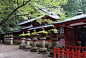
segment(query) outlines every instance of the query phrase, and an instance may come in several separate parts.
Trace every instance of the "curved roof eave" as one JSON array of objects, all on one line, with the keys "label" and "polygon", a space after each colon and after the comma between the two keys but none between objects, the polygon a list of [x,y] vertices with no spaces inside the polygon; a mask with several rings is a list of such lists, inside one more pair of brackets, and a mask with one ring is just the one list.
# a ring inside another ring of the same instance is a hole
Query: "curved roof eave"
[{"label": "curved roof eave", "polygon": [[86,14],[81,14],[83,15],[78,15],[73,17],[66,20],[61,21],[57,22],[53,22],[52,24],[59,24],[68,22],[72,21],[79,20],[83,18],[86,18]]}]

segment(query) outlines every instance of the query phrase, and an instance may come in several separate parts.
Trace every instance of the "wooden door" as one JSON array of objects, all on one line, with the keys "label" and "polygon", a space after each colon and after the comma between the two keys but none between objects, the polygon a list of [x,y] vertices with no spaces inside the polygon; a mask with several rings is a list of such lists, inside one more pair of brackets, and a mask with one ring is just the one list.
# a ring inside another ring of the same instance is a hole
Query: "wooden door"
[{"label": "wooden door", "polygon": [[75,40],[74,29],[72,28],[66,28],[65,32],[66,30],[66,39],[67,45],[75,45]]}]

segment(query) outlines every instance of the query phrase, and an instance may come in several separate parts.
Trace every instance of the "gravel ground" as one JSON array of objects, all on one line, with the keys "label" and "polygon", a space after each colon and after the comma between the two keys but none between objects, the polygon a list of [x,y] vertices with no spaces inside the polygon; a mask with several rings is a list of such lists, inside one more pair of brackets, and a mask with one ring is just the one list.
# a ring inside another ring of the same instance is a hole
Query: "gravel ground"
[{"label": "gravel ground", "polygon": [[27,51],[20,49],[17,48],[20,46],[16,45],[10,45],[0,44],[0,58],[51,58],[53,57],[48,57],[49,53],[47,54],[42,55],[44,54],[38,54],[38,52],[33,52]]}]

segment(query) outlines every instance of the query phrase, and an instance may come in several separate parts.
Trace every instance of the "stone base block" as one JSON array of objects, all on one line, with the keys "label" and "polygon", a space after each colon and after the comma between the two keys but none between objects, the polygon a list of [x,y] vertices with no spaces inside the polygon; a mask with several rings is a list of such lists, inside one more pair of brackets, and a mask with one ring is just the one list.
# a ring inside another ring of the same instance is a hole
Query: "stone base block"
[{"label": "stone base block", "polygon": [[39,53],[47,53],[47,48],[39,48]]},{"label": "stone base block", "polygon": [[31,47],[31,52],[37,52],[38,50],[38,48],[36,47]]},{"label": "stone base block", "polygon": [[52,51],[54,50],[51,50],[49,55],[47,56],[52,57],[53,57],[54,52]]},{"label": "stone base block", "polygon": [[13,45],[13,43],[10,43],[10,45]]},{"label": "stone base block", "polygon": [[25,49],[25,45],[21,45],[20,44],[19,49]]},{"label": "stone base block", "polygon": [[30,46],[25,46],[25,49],[30,49],[32,47]]}]

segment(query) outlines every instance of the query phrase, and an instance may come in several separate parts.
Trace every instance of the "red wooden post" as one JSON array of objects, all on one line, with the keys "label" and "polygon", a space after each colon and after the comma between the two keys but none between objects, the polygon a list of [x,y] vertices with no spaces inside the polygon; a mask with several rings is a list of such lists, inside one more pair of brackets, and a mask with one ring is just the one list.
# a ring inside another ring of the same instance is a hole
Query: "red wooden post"
[{"label": "red wooden post", "polygon": [[72,48],[72,58],[74,58],[74,50]]},{"label": "red wooden post", "polygon": [[80,58],[80,50],[78,50],[78,58]]},{"label": "red wooden post", "polygon": [[58,48],[58,58],[60,58],[60,48]]},{"label": "red wooden post", "polygon": [[66,27],[64,27],[65,39],[65,44],[67,50],[67,42],[66,31]]},{"label": "red wooden post", "polygon": [[64,48],[62,48],[62,58],[64,58]]},{"label": "red wooden post", "polygon": [[66,58],[69,58],[69,49],[66,49]]},{"label": "red wooden post", "polygon": [[82,52],[84,53],[84,57],[82,58],[86,58],[86,51]]},{"label": "red wooden post", "polygon": [[54,47],[54,58],[56,58],[56,47]]},{"label": "red wooden post", "polygon": [[84,48],[82,48],[82,54],[84,52]]},{"label": "red wooden post", "polygon": [[75,53],[77,50],[77,45],[75,48]]},{"label": "red wooden post", "polygon": [[70,48],[69,46],[69,52],[70,50],[71,46]]}]

